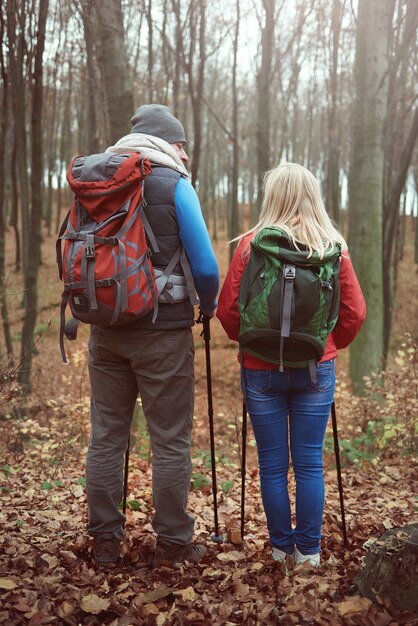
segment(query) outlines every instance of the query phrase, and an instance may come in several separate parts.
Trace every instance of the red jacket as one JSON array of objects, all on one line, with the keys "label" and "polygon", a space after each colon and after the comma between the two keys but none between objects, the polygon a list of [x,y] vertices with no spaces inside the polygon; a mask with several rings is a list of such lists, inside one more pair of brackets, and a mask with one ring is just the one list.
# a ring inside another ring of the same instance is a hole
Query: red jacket
[{"label": "red jacket", "polygon": [[[335,328],[328,338],[321,362],[338,357],[338,349],[347,347],[354,339],[360,330],[366,315],[366,304],[349,255],[346,251],[341,259],[340,276],[340,304],[339,317]],[[217,312],[217,316],[230,339],[238,341],[240,318],[237,305],[240,283],[249,255],[242,255],[248,248],[255,233],[249,233],[239,243],[232,260],[220,294]],[[244,352],[244,366],[250,369],[277,369],[277,365],[264,361]]]}]

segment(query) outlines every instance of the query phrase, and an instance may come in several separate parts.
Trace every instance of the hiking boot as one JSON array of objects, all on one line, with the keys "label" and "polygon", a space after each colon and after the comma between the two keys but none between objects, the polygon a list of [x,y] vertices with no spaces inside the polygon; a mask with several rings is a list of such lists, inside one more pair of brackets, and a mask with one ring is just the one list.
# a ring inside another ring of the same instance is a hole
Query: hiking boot
[{"label": "hiking boot", "polygon": [[297,547],[295,547],[294,556],[295,566],[301,565],[303,563],[308,563],[314,567],[319,567],[320,563],[320,554],[319,552],[315,554],[305,555],[300,552]]},{"label": "hiking boot", "polygon": [[151,564],[155,567],[162,565],[172,565],[185,562],[197,562],[204,558],[207,553],[207,548],[200,544],[177,544],[170,542],[165,542],[158,540],[156,550]]},{"label": "hiking boot", "polygon": [[102,533],[94,536],[93,549],[93,558],[96,563],[100,565],[108,565],[115,564],[118,559],[120,550],[121,540],[111,533]]}]

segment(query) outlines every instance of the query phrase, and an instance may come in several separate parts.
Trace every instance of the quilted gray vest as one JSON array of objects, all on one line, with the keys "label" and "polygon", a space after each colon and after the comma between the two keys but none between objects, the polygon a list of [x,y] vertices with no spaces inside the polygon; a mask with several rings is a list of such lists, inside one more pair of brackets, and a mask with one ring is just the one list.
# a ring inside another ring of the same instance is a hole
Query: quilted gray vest
[{"label": "quilted gray vest", "polygon": [[[151,174],[147,176],[144,185],[144,195],[147,205],[144,211],[157,242],[159,251],[152,251],[151,261],[156,274],[157,286],[165,270],[169,269],[170,283],[179,276],[179,281],[184,285],[187,271],[182,264],[185,256],[181,243],[177,221],[174,200],[176,186],[181,174],[168,168],[154,165]],[[183,301],[179,302],[170,301],[170,284],[164,293],[167,293],[166,301],[159,301],[158,314],[154,324],[152,320],[152,312],[130,324],[128,327],[148,329],[165,329],[187,327],[193,326],[194,320],[194,311],[188,291]]]}]

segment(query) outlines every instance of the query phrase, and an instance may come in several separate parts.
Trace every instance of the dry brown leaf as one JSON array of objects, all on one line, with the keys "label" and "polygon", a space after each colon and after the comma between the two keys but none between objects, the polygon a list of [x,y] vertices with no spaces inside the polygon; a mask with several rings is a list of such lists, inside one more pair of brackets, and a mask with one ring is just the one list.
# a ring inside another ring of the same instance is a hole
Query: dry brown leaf
[{"label": "dry brown leaf", "polygon": [[85,612],[97,615],[102,611],[107,609],[110,605],[110,600],[101,598],[95,594],[90,594],[83,597],[80,604],[81,609]]},{"label": "dry brown leaf", "polygon": [[240,545],[244,542],[243,541],[240,530],[236,529],[231,529],[229,534],[230,542],[236,545]]},{"label": "dry brown leaf", "polygon": [[348,598],[340,603],[336,604],[337,612],[343,617],[349,617],[356,614],[361,613],[367,613],[372,605],[372,601],[370,599],[359,596],[353,596]]},{"label": "dry brown leaf", "polygon": [[46,553],[41,556],[42,560],[46,562],[51,570],[58,566],[58,559],[56,556]]},{"label": "dry brown leaf", "polygon": [[161,585],[154,590],[144,594],[140,594],[135,598],[134,603],[137,604],[146,604],[167,596],[173,593],[173,589],[165,585]]},{"label": "dry brown leaf", "polygon": [[28,604],[21,602],[19,602],[13,606],[14,609],[25,613],[31,611],[32,606],[31,608]]},{"label": "dry brown leaf", "polygon": [[202,573],[202,577],[207,577],[205,576],[212,577],[223,575],[223,570],[210,568],[205,568],[205,569]]},{"label": "dry brown leaf", "polygon": [[142,609],[145,614],[150,615],[158,615],[160,611],[158,607],[153,603],[149,603],[145,605],[144,605],[143,609]]},{"label": "dry brown leaf", "polygon": [[224,618],[228,618],[232,612],[234,606],[230,603],[225,601],[219,605],[218,612],[220,616]]},{"label": "dry brown leaf", "polygon": [[244,554],[237,551],[231,551],[229,552],[219,553],[216,558],[223,562],[233,562],[238,561],[244,558]]},{"label": "dry brown leaf", "polygon": [[165,622],[166,624],[168,612],[162,612],[157,616],[156,621],[156,626],[164,626]]},{"label": "dry brown leaf", "polygon": [[62,617],[66,617],[70,615],[74,612],[75,608],[73,605],[66,601],[61,606]]},{"label": "dry brown leaf", "polygon": [[11,579],[4,578],[0,578],[0,588],[2,589],[11,590],[15,588],[16,588],[17,585],[15,581]]},{"label": "dry brown leaf", "polygon": [[251,567],[252,570],[258,571],[264,568],[264,564],[260,562],[257,562],[251,565]]},{"label": "dry brown leaf", "polygon": [[248,596],[250,588],[249,584],[241,582],[242,581],[237,581],[234,585],[235,594],[240,598],[244,598]]},{"label": "dry brown leaf", "polygon": [[177,596],[181,596],[182,600],[185,601],[192,601],[196,599],[197,595],[194,590],[193,587],[190,586],[184,589],[175,591],[173,595]]}]

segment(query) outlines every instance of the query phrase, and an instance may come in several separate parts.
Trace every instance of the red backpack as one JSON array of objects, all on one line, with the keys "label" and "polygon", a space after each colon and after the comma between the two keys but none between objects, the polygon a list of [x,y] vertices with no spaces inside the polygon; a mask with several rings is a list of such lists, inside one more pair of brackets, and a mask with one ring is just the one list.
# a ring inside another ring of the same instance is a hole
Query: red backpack
[{"label": "red backpack", "polygon": [[[158,312],[158,297],[147,239],[154,250],[158,251],[157,243],[143,211],[145,204],[143,192],[144,179],[151,171],[150,162],[137,153],[118,154],[111,153],[75,157],[67,170],[67,180],[74,194],[71,208],[61,227],[57,243],[57,260],[60,278],[64,283],[61,306],[60,346],[63,360],[67,362],[64,346],[64,335],[75,340],[79,321],[104,326],[124,324],[142,316],[153,308],[153,322]],[[68,303],[74,319],[66,324],[64,314]],[[64,241],[63,254],[60,241]]]}]

